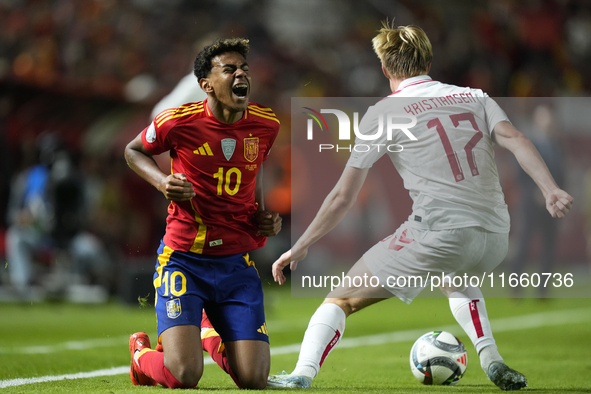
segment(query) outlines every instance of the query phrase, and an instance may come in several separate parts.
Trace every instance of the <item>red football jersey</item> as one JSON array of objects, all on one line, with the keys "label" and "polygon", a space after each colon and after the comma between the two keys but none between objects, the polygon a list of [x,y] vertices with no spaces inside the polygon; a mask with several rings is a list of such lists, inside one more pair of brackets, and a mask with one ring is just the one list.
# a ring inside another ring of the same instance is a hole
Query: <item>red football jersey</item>
[{"label": "red football jersey", "polygon": [[267,157],[278,132],[280,124],[272,109],[250,102],[241,120],[231,124],[220,122],[211,112],[205,100],[162,111],[142,133],[143,145],[149,153],[155,155],[170,150],[172,173],[184,173],[193,186],[196,195],[191,201],[171,202],[168,208],[167,227],[163,242],[172,249],[211,255],[226,255],[247,252],[264,246],[267,238],[256,234],[257,228],[254,218],[257,207],[255,200],[255,190],[256,176],[263,162]]}]

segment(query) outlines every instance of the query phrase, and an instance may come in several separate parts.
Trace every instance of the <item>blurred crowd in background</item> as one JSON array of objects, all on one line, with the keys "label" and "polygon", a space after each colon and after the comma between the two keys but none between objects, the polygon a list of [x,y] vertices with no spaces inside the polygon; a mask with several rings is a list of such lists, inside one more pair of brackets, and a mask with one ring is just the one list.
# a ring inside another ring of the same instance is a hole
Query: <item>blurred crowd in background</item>
[{"label": "blurred crowd in background", "polygon": [[[248,59],[253,80],[251,100],[273,108],[283,125],[265,170],[268,209],[277,210],[285,219],[284,232],[259,253],[259,273],[268,278],[270,264],[290,243],[290,97],[324,96],[329,97],[371,96],[382,97],[390,93],[376,57],[371,48],[371,40],[383,19],[396,17],[396,24],[417,24],[425,30],[433,43],[434,59],[430,75],[443,82],[483,89],[493,97],[507,96],[528,97],[588,96],[591,89],[591,1],[559,0],[418,1],[404,0],[341,1],[337,0],[0,0],[0,217],[0,257],[7,262],[0,267],[0,284],[16,297],[35,297],[33,289],[42,289],[40,295],[71,293],[71,298],[82,297],[75,286],[93,286],[98,291],[88,299],[101,299],[116,294],[126,271],[131,278],[145,267],[150,277],[155,261],[155,252],[164,231],[167,203],[161,194],[127,168],[123,155],[123,146],[149,124],[153,107],[191,71],[193,60],[200,49],[218,37],[248,36],[252,44]],[[574,247],[576,253],[567,255],[569,262],[582,263],[586,258],[584,229],[591,235],[591,172],[591,133],[587,130],[559,130],[566,172],[575,167],[576,178],[565,176],[563,185],[577,200]],[[520,175],[515,165],[500,170],[510,207],[518,207]]]}]

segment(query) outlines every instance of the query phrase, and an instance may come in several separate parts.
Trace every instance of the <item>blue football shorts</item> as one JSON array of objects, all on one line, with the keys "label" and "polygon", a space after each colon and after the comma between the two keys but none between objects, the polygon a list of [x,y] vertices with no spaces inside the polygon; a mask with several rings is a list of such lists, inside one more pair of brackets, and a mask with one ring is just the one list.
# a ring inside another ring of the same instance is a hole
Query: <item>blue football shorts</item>
[{"label": "blue football shorts", "polygon": [[214,328],[220,335],[223,342],[243,340],[258,340],[269,342],[265,318],[262,284],[253,262],[249,260],[248,254],[238,254],[223,256],[202,255],[190,252],[175,251],[161,242],[158,252],[158,260],[154,277],[154,286],[156,290],[156,306],[158,337],[168,328],[181,325],[192,325],[201,327],[202,311],[204,309]]}]

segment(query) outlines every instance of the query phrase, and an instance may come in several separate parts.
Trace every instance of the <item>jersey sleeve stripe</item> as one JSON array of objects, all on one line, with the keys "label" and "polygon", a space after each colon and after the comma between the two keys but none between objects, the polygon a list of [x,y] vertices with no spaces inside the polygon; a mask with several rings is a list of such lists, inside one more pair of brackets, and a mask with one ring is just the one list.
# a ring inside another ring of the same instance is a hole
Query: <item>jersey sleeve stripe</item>
[{"label": "jersey sleeve stripe", "polygon": [[163,117],[165,113],[183,112],[197,108],[202,108],[203,106],[203,102],[198,102],[200,103],[193,103],[189,105],[182,105],[177,108],[173,108],[167,109],[161,112],[156,118],[159,118]]},{"label": "jersey sleeve stripe", "polygon": [[199,102],[199,103],[188,105],[184,105],[177,108],[173,108],[165,110],[155,117],[155,121],[158,122],[163,118],[171,114],[184,112],[189,111],[194,109],[198,109],[203,107],[203,102]]},{"label": "jersey sleeve stripe", "polygon": [[202,101],[201,101],[194,103],[190,103],[184,104],[178,107],[181,108],[189,108],[197,106],[203,106],[204,102]]},{"label": "jersey sleeve stripe", "polygon": [[273,112],[272,110],[265,111],[258,107],[255,107],[249,106],[248,109],[254,112],[256,112],[265,115],[276,116]]},{"label": "jersey sleeve stripe", "polygon": [[264,118],[270,119],[275,121],[280,124],[280,121],[275,117],[263,115],[258,113],[254,111],[251,111],[251,114],[254,115]]},{"label": "jersey sleeve stripe", "polygon": [[253,113],[254,114],[258,114],[264,116],[269,116],[276,117],[276,116],[272,111],[270,112],[263,112],[259,110],[261,109],[254,107],[256,108],[253,108],[249,107],[249,111]]},{"label": "jersey sleeve stripe", "polygon": [[248,108],[251,109],[255,109],[264,112],[268,112],[272,113],[273,112],[271,108],[264,108],[257,106],[253,105],[249,105]]},{"label": "jersey sleeve stripe", "polygon": [[159,127],[165,122],[172,119],[190,115],[193,114],[203,112],[204,110],[203,108],[195,110],[179,113],[174,114],[160,120],[157,124],[158,128]]},{"label": "jersey sleeve stripe", "polygon": [[154,121],[158,121],[164,117],[165,117],[168,115],[173,114],[175,113],[177,109],[167,109],[169,110],[165,110],[155,117]]},{"label": "jersey sleeve stripe", "polygon": [[248,110],[253,114],[255,114],[261,116],[267,116],[271,117],[276,118],[276,115],[274,114],[264,113],[252,110]]}]

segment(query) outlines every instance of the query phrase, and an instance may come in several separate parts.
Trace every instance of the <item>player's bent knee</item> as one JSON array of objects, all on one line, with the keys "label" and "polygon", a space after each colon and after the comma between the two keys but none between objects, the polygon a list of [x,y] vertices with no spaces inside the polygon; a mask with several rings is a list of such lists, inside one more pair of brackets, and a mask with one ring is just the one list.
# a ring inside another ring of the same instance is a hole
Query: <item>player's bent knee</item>
[{"label": "player's bent knee", "polygon": [[203,368],[197,366],[185,364],[182,363],[171,367],[167,366],[169,370],[179,382],[183,385],[181,388],[192,388],[196,386],[199,382],[202,376],[203,372]]},{"label": "player's bent knee", "polygon": [[267,384],[267,380],[270,369],[270,355],[269,344],[265,341],[253,340],[226,341],[226,348],[229,365],[236,378],[237,382],[241,388],[248,389],[264,389]]},{"label": "player's bent knee", "polygon": [[267,381],[268,373],[264,373],[258,370],[257,373],[251,374],[248,376],[243,376],[239,377],[239,381],[242,388],[244,389],[263,390],[267,385]]},{"label": "player's bent knee", "polygon": [[198,373],[194,370],[182,370],[177,377],[176,375],[175,375],[181,384],[183,384],[184,388],[192,388],[196,386],[199,382],[202,375],[202,373]]},{"label": "player's bent knee", "polygon": [[267,384],[267,380],[270,369],[270,359],[268,360],[248,360],[245,364],[244,360],[238,366],[233,361],[233,365],[232,369],[236,376],[241,388],[246,389],[253,389],[260,390],[265,388]]},{"label": "player's bent knee", "polygon": [[265,388],[267,384],[267,380],[270,369],[270,359],[263,362],[252,361],[248,366],[242,365],[242,368],[236,368],[235,371],[241,387],[245,389],[255,389],[259,390]]}]

